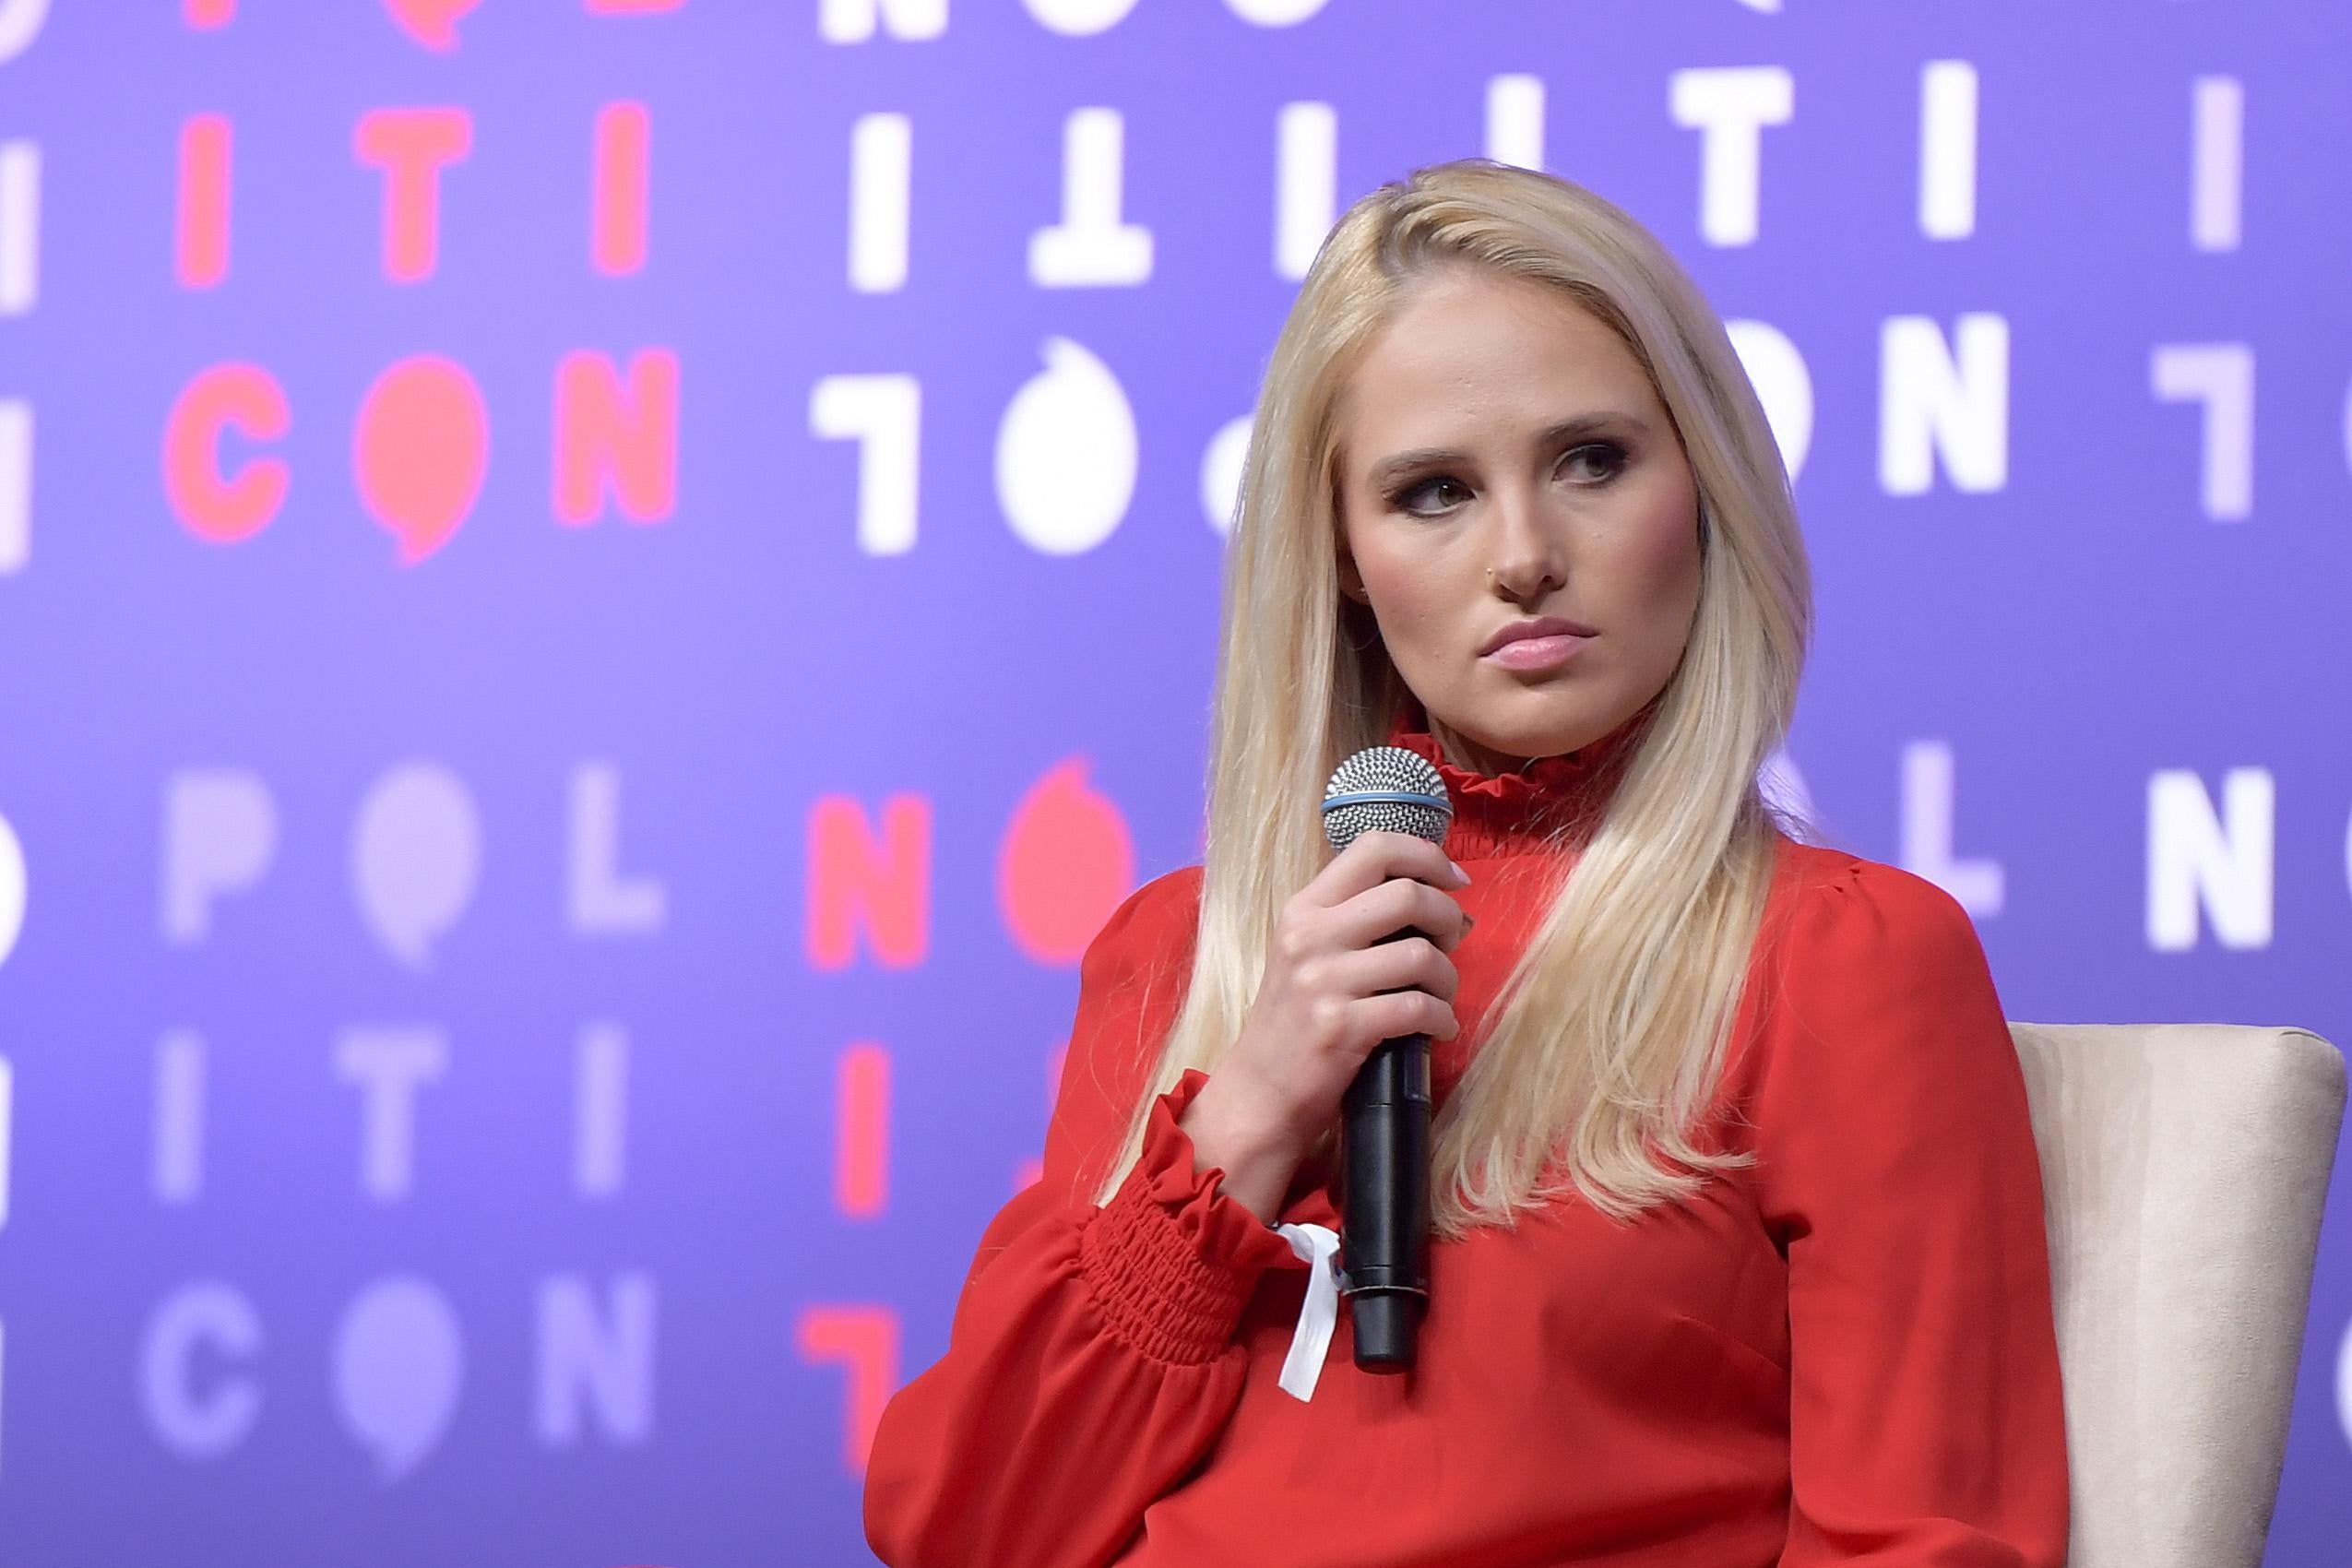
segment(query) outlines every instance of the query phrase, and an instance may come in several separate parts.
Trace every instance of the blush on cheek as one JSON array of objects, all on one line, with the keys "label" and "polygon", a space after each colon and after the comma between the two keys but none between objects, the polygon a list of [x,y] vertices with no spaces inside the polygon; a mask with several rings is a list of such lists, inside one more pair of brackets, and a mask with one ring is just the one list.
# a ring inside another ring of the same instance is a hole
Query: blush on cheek
[{"label": "blush on cheek", "polygon": [[1645,581],[1666,591],[1697,581],[1701,554],[1695,503],[1685,491],[1681,496],[1664,503],[1628,535],[1629,559]]}]

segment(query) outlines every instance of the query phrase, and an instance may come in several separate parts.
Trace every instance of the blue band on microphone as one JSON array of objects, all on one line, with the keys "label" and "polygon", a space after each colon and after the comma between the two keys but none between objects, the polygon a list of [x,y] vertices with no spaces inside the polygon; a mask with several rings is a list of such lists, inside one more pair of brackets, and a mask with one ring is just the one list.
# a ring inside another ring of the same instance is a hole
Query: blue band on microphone
[{"label": "blue band on microphone", "polygon": [[1438,811],[1451,817],[1452,809],[1449,798],[1442,793],[1434,795],[1417,791],[1377,790],[1346,792],[1326,797],[1321,808],[1325,814],[1341,806],[1369,803],[1395,803],[1419,806]]}]

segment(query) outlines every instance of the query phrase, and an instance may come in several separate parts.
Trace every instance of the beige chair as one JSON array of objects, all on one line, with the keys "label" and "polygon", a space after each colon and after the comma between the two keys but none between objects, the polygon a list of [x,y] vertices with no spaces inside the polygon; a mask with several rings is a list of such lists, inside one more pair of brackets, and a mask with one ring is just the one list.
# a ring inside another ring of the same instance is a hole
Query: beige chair
[{"label": "beige chair", "polygon": [[2329,1041],[2301,1028],[2196,1025],[2012,1025],[2027,1084],[2044,1181],[2073,1483],[2071,1568],[2260,1568],[2281,1471],[2292,1393],[2307,1318],[2319,1227],[2346,1097],[2346,1060]]}]

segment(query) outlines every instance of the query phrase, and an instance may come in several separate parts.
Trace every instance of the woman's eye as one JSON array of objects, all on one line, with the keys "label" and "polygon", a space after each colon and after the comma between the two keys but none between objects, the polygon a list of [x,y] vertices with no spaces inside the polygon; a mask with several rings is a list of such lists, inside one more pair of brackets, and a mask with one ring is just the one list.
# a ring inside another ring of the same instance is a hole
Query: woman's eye
[{"label": "woman's eye", "polygon": [[1573,448],[1563,458],[1563,464],[1589,455],[1602,465],[1605,471],[1601,472],[1597,482],[1605,482],[1621,469],[1626,455],[1622,447],[1612,442],[1594,442]]},{"label": "woman's eye", "polygon": [[[1439,476],[1403,487],[1387,497],[1390,507],[1416,515],[1432,516],[1448,508],[1444,493],[1450,492],[1458,496],[1467,494],[1466,488],[1449,477]],[[1561,458],[1563,468],[1585,459],[1597,466],[1598,471],[1584,482],[1594,487],[1615,479],[1628,459],[1625,448],[1614,441],[1589,442],[1571,449]],[[1417,505],[1425,498],[1434,501],[1434,507]]]},{"label": "woman's eye", "polygon": [[1396,493],[1391,499],[1392,505],[1408,512],[1420,511],[1419,507],[1410,505],[1415,499],[1430,493],[1450,490],[1459,492],[1462,487],[1455,481],[1447,478],[1436,478],[1411,486]]}]

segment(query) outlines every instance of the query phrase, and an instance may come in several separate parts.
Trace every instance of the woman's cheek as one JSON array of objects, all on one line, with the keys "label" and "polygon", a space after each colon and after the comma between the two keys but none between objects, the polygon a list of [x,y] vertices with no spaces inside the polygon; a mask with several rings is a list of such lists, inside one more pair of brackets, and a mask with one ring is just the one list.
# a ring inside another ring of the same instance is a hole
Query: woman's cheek
[{"label": "woman's cheek", "polygon": [[1638,525],[1624,531],[1620,581],[1653,612],[1668,610],[1693,597],[1700,571],[1695,512],[1688,506],[1678,506],[1669,503],[1641,519]]}]

